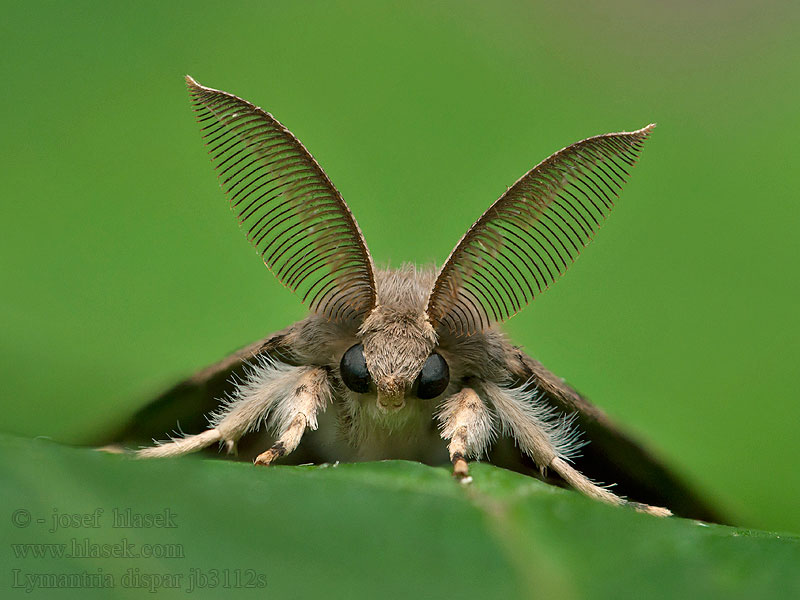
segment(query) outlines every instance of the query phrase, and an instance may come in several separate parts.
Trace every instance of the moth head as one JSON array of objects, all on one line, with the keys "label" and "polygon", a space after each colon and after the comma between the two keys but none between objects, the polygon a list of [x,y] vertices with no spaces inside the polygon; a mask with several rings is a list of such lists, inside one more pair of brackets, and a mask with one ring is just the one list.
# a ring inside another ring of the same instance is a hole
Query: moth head
[{"label": "moth head", "polygon": [[357,393],[374,395],[378,410],[382,412],[395,412],[405,407],[408,399],[412,397],[425,400],[437,397],[444,391],[449,383],[449,368],[444,358],[435,351],[437,339],[434,329],[423,311],[378,305],[363,322],[359,332],[360,343],[353,346],[343,354],[340,364],[340,373],[346,386]]}]

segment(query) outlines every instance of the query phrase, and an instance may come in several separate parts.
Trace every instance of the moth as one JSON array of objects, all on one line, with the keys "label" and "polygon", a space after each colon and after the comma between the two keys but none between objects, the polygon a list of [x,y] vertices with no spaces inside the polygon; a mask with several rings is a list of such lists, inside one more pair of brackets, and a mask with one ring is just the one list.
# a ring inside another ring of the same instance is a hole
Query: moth
[{"label": "moth", "polygon": [[660,516],[676,513],[708,520],[720,520],[715,511],[588,400],[508,340],[498,325],[519,311],[564,273],[606,218],[654,126],[590,137],[561,149],[528,171],[475,221],[440,268],[377,269],[356,220],[335,186],[300,141],[269,113],[232,94],[203,86],[187,75],[186,80],[193,108],[219,179],[243,230],[272,273],[310,307],[308,317],[239,351],[178,384],[136,415],[114,441],[160,437],[177,423],[190,431],[137,451],[139,457],[171,457],[221,445],[230,454],[242,449],[259,466],[279,461],[312,462],[405,459],[441,464],[451,461],[454,478],[469,483],[469,461],[482,458],[614,505],[630,504],[638,510]]}]

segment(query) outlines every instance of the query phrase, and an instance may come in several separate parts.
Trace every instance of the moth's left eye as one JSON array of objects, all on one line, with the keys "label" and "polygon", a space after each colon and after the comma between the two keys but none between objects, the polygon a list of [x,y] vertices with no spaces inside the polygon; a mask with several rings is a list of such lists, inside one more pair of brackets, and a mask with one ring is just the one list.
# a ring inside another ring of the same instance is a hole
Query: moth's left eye
[{"label": "moth's left eye", "polygon": [[427,359],[415,383],[416,395],[419,399],[431,399],[440,395],[447,387],[449,383],[449,368],[447,363],[442,356],[437,353],[433,353]]},{"label": "moth's left eye", "polygon": [[370,388],[371,378],[367,367],[362,343],[353,346],[344,353],[340,363],[340,371],[342,380],[349,389],[358,393],[364,393],[368,392]]}]

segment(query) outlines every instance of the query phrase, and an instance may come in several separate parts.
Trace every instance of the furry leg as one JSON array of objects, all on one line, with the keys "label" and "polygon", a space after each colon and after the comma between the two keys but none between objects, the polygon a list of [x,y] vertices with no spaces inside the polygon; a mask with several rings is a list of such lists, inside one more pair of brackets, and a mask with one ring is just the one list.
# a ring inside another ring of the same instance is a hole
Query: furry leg
[{"label": "furry leg", "polygon": [[441,436],[444,440],[449,440],[448,450],[453,467],[453,476],[463,482],[470,482],[467,457],[477,457],[483,454],[494,436],[495,431],[493,418],[489,410],[474,390],[470,388],[464,388],[457,393],[447,398],[440,409],[437,416],[440,422]]},{"label": "furry leg", "polygon": [[[137,457],[148,458],[177,456],[200,450],[217,442],[224,444],[228,452],[234,452],[238,440],[247,433],[258,429],[265,418],[273,428],[283,431],[287,427],[285,421],[293,419],[293,414],[287,415],[286,407],[305,385],[314,384],[323,389],[320,395],[324,405],[330,398],[330,391],[325,370],[319,367],[296,367],[263,359],[253,365],[220,410],[210,418],[211,428],[199,434],[175,439],[137,452]],[[308,420],[309,426],[316,429],[316,408]]]},{"label": "furry leg", "polygon": [[253,463],[257,465],[269,466],[274,460],[292,452],[299,444],[307,424],[306,416],[302,413],[297,413],[289,426],[271,448],[257,456]]},{"label": "furry leg", "polygon": [[311,370],[304,374],[292,394],[286,397],[276,409],[274,423],[281,435],[270,449],[257,456],[254,462],[257,465],[269,466],[274,460],[290,453],[298,447],[307,426],[313,430],[317,429],[317,411],[324,410],[331,396],[326,370],[320,367]]},{"label": "furry leg", "polygon": [[598,486],[562,459],[556,456],[551,462],[550,465],[568,484],[578,491],[592,498],[614,505],[629,505],[638,511],[653,515],[663,517],[670,516],[673,514],[668,509],[634,502],[630,502],[615,495],[607,489]]},{"label": "furry leg", "polygon": [[221,434],[217,428],[207,430],[200,434],[175,439],[170,442],[164,443],[137,451],[136,456],[142,458],[159,458],[177,456],[197,451],[202,449],[216,442],[221,441]]},{"label": "furry leg", "polygon": [[576,431],[568,418],[560,417],[549,407],[540,402],[535,390],[524,386],[516,388],[504,388],[484,381],[480,388],[485,397],[491,401],[498,415],[504,430],[512,434],[522,450],[531,457],[543,473],[549,467],[561,476],[571,487],[587,496],[612,505],[629,505],[639,511],[658,516],[668,516],[672,514],[668,509],[628,501],[616,495],[607,489],[596,484],[569,464],[569,458],[575,454],[581,445]]}]

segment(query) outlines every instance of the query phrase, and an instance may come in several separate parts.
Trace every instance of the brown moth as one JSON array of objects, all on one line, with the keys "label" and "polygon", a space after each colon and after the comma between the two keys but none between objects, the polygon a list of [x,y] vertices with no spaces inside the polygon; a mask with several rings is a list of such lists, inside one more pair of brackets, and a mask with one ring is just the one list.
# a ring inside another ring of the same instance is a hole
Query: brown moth
[{"label": "brown moth", "polygon": [[[202,86],[186,76],[191,100],[222,186],[245,233],[275,276],[308,304],[311,312],[305,319],[239,351],[172,388],[136,415],[114,438],[115,443],[161,437],[177,423],[186,433],[137,452],[140,457],[173,457],[217,445],[267,466],[278,460],[295,463],[370,460],[396,458],[439,464],[451,460],[455,478],[470,482],[468,460],[486,457],[489,461],[580,492],[601,501],[659,515],[676,514],[717,521],[717,514],[647,451],[562,380],[510,343],[497,326],[531,301],[569,267],[606,217],[654,125],[634,131],[593,136],[561,149],[522,176],[469,228],[440,269],[376,269],[357,223],[339,192],[301,142],[269,113],[229,93]],[[614,492],[594,481],[616,484]]]}]

